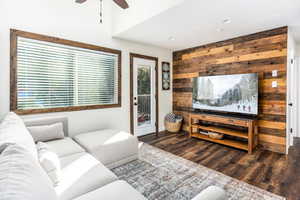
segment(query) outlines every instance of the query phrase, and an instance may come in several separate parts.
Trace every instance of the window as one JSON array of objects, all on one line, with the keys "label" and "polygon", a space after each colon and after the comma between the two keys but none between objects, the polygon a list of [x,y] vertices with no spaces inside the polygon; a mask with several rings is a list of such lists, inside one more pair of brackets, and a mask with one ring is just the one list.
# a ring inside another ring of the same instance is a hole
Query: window
[{"label": "window", "polygon": [[11,33],[11,99],[11,110],[21,114],[64,111],[102,108],[117,107],[121,107],[121,98],[120,91],[121,87],[120,72],[120,67],[121,51],[65,40],[20,31],[12,30]]}]

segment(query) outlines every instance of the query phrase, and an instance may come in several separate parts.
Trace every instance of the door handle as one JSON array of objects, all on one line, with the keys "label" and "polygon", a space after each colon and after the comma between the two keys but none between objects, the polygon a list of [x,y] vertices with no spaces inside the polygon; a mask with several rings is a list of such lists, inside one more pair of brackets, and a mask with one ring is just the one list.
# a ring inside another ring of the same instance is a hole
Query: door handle
[{"label": "door handle", "polygon": [[135,106],[139,105],[135,102],[134,105]]},{"label": "door handle", "polygon": [[293,103],[290,103],[287,105],[292,106],[293,106]]}]

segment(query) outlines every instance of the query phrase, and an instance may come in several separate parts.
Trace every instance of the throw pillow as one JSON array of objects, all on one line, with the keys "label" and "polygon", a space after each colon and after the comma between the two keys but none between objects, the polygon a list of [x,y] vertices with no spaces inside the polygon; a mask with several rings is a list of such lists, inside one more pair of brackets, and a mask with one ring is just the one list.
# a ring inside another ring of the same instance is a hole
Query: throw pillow
[{"label": "throw pillow", "polygon": [[60,121],[60,123],[50,124],[52,125],[35,126],[31,126],[27,127],[27,128],[31,134],[35,142],[45,142],[56,139],[63,139],[64,137],[63,125]]}]

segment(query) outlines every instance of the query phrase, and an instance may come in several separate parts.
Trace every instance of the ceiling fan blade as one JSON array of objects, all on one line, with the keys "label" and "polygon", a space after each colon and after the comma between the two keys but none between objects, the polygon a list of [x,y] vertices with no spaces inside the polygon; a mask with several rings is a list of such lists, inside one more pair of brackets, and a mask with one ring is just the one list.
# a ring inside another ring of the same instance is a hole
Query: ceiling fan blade
[{"label": "ceiling fan blade", "polygon": [[117,5],[124,9],[130,8],[129,7],[129,6],[127,2],[125,1],[127,0],[113,0]]},{"label": "ceiling fan blade", "polygon": [[81,3],[79,4],[86,2],[86,0],[76,0],[76,3]]}]

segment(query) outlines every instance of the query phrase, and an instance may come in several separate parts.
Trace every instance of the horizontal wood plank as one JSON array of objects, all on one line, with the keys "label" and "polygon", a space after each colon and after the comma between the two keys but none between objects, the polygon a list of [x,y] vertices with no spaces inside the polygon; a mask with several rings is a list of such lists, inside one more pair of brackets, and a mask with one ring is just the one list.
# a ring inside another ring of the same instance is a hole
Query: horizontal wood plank
[{"label": "horizontal wood plank", "polygon": [[265,52],[249,54],[246,55],[236,56],[225,58],[221,58],[216,60],[215,63],[218,64],[230,63],[237,62],[247,61],[263,59],[267,58],[280,57],[286,57],[287,55],[287,49],[282,49],[284,50],[274,50]]},{"label": "horizontal wood plank", "polygon": [[259,140],[263,142],[270,143],[278,144],[281,145],[285,145],[286,143],[286,139],[285,137],[281,137],[265,134],[261,133],[260,135],[259,133]]}]

